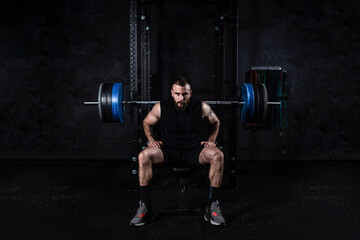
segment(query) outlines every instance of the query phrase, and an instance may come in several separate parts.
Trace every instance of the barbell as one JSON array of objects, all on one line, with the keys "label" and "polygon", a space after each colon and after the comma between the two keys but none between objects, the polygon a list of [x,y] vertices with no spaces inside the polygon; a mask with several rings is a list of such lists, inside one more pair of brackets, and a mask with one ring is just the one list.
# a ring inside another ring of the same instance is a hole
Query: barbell
[{"label": "barbell", "polygon": [[[241,87],[241,101],[227,101],[223,100],[219,101],[204,101],[210,105],[243,105],[241,109],[241,123],[253,123],[264,122],[267,111],[267,105],[280,105],[281,103],[276,101],[274,102],[268,102],[268,97],[266,87],[264,84],[256,84],[244,83]],[[98,105],[99,117],[104,122],[124,122],[125,112],[125,104],[155,104],[161,101],[125,101],[124,92],[122,83],[101,83],[98,90],[98,101],[85,101],[84,104],[89,105]]]}]

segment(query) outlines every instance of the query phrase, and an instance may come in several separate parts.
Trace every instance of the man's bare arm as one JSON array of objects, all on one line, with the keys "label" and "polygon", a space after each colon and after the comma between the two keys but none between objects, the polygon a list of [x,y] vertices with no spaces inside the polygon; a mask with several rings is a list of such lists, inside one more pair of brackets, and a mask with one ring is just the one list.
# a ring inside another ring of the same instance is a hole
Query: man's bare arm
[{"label": "man's bare arm", "polygon": [[202,117],[205,122],[209,125],[209,133],[208,142],[201,142],[205,144],[204,146],[214,146],[219,131],[220,123],[219,119],[218,118],[211,108],[207,103],[203,102],[202,103]]},{"label": "man's bare arm", "polygon": [[155,141],[155,140],[152,134],[152,127],[160,121],[161,113],[160,103],[156,103],[152,109],[148,114],[143,121],[143,124],[144,132],[148,140],[148,146],[150,146],[160,148],[160,147],[162,144],[162,142],[160,141]]}]

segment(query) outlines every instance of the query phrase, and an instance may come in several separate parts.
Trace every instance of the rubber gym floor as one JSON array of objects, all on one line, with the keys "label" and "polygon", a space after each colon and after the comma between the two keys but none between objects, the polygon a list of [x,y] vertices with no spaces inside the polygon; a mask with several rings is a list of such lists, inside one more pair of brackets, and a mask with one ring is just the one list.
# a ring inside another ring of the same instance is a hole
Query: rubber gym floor
[{"label": "rubber gym floor", "polygon": [[[214,227],[205,222],[202,215],[190,216],[165,216],[159,217],[145,227],[138,228],[130,227],[129,222],[135,213],[138,203],[139,192],[129,187],[132,178],[124,175],[125,169],[116,162],[102,161],[69,161],[9,160],[0,162],[0,239],[53,239],[219,239],[360,239],[360,161],[244,161],[239,164],[243,166],[237,179],[238,190],[231,190],[225,187],[221,191],[220,204],[227,223],[227,227]],[[160,170],[154,170],[154,178],[151,198],[155,213],[169,207],[175,207],[177,199],[176,185],[172,173]],[[190,206],[205,208],[208,188],[195,174],[188,190]]]}]

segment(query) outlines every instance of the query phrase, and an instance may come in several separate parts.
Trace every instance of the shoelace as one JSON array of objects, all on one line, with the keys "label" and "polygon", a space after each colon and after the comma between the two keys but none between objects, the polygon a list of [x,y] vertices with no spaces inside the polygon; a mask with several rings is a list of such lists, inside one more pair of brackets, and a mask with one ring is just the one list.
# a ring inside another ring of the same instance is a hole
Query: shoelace
[{"label": "shoelace", "polygon": [[140,202],[139,205],[139,207],[135,216],[136,217],[140,217],[141,214],[145,213],[145,209],[144,208],[146,207],[141,206],[144,204]]},{"label": "shoelace", "polygon": [[[220,205],[219,207],[219,203],[217,200],[214,205],[213,203],[210,209],[211,210],[214,212],[216,211],[217,214],[221,212]],[[213,209],[212,207],[213,205]]]}]

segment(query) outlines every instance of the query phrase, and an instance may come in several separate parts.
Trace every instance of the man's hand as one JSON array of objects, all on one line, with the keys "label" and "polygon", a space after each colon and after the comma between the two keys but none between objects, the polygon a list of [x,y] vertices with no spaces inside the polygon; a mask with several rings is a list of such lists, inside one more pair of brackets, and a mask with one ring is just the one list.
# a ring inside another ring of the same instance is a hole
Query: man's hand
[{"label": "man's hand", "polygon": [[150,141],[152,142],[148,142],[148,146],[152,147],[161,148],[161,145],[163,145],[163,142],[161,141]]},{"label": "man's hand", "polygon": [[204,147],[215,146],[216,146],[216,143],[208,141],[203,141],[202,140],[201,145],[204,145]]}]

